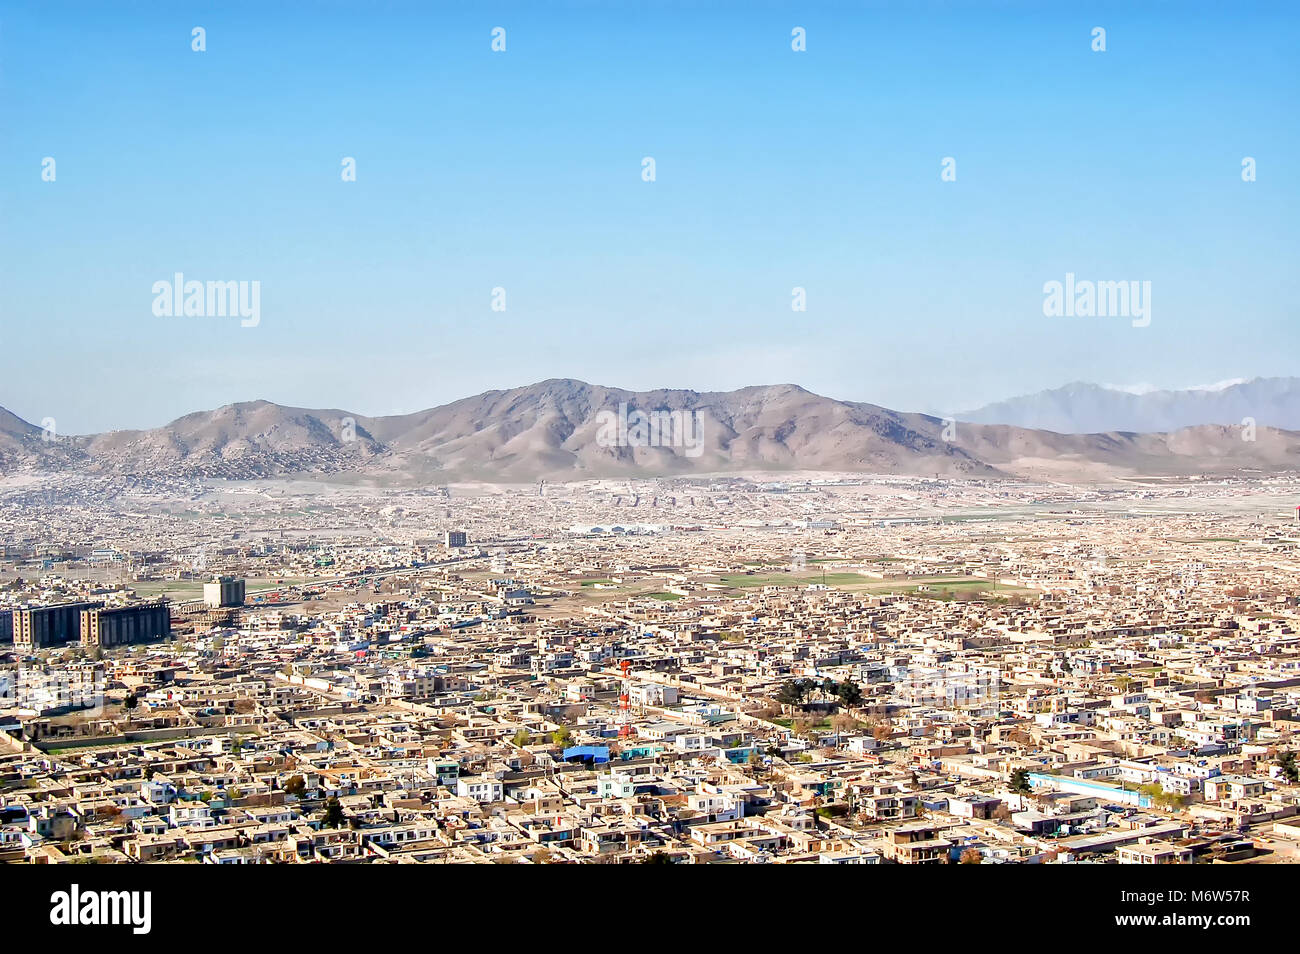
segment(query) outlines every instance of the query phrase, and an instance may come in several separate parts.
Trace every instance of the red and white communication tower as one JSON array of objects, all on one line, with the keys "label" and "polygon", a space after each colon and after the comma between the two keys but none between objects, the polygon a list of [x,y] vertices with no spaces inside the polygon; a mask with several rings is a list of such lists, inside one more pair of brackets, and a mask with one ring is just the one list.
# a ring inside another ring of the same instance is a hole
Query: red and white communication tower
[{"label": "red and white communication tower", "polygon": [[626,738],[634,735],[630,706],[630,693],[631,683],[630,672],[631,664],[630,660],[625,658],[619,663],[622,674],[622,681],[619,697],[619,712],[618,717],[619,729],[618,734],[620,738]]}]

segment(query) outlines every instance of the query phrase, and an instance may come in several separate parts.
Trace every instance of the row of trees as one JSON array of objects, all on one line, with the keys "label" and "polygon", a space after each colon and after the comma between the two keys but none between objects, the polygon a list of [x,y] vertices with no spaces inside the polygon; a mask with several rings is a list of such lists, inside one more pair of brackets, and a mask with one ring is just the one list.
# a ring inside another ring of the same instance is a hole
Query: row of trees
[{"label": "row of trees", "polygon": [[838,681],[828,678],[823,680],[809,679],[795,679],[784,682],[777,691],[775,698],[780,705],[802,708],[817,702],[837,702],[847,707],[859,706],[863,699],[861,688],[851,680]]},{"label": "row of trees", "polygon": [[[545,735],[539,735],[535,739],[527,729],[521,728],[515,734],[511,740],[514,745],[521,748],[545,740]],[[550,740],[553,745],[563,748],[569,746],[572,741],[572,732],[568,727],[562,726],[550,734]]]}]

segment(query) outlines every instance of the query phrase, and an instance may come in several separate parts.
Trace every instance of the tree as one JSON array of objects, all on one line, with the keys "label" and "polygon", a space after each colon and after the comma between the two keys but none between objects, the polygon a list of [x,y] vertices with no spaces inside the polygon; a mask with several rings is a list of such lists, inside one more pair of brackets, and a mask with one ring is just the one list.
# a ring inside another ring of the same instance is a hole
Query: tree
[{"label": "tree", "polygon": [[795,720],[792,726],[792,731],[795,736],[802,738],[809,738],[815,735],[816,731],[815,723],[811,720],[806,718],[801,718]]},{"label": "tree", "polygon": [[834,693],[842,704],[849,707],[856,706],[861,702],[863,697],[861,689],[856,683],[851,680],[846,680],[835,685]]},{"label": "tree", "polygon": [[653,851],[640,863],[645,864],[671,864],[672,862],[668,854],[662,851]]},{"label": "tree", "polygon": [[138,707],[138,698],[133,694],[128,694],[123,701],[123,708],[129,711]]},{"label": "tree", "polygon": [[1300,781],[1300,769],[1297,765],[1295,752],[1289,751],[1285,751],[1278,754],[1276,763],[1281,769],[1283,775],[1289,782],[1294,783]]},{"label": "tree", "polygon": [[1176,811],[1185,806],[1187,800],[1185,796],[1165,790],[1161,784],[1157,782],[1140,785],[1138,791],[1149,798],[1156,807],[1169,811]]},{"label": "tree", "polygon": [[530,744],[531,740],[531,736],[527,729],[520,728],[511,739],[514,745],[521,748]]},{"label": "tree", "polygon": [[305,778],[301,775],[294,775],[287,780],[284,785],[284,791],[296,797],[301,798],[305,792],[306,786]]},{"label": "tree", "polygon": [[340,804],[336,796],[331,796],[327,801],[323,815],[323,826],[329,828],[337,828],[341,827],[345,819],[344,813]]},{"label": "tree", "polygon": [[982,863],[982,855],[976,848],[968,848],[961,853],[959,860],[959,864],[978,864]]},{"label": "tree", "polygon": [[1032,789],[1029,776],[1030,774],[1026,768],[1017,769],[1011,774],[1010,783],[1010,787],[1013,792],[1024,794],[1030,793]]},{"label": "tree", "polygon": [[1185,796],[1172,792],[1166,791],[1160,783],[1154,782],[1139,786],[1139,792],[1147,796],[1156,807],[1172,812],[1183,808],[1187,801]]},{"label": "tree", "polygon": [[845,733],[855,731],[859,726],[857,720],[846,714],[836,714],[831,721],[832,726],[838,733]]},{"label": "tree", "polygon": [[572,734],[568,727],[562,726],[552,733],[551,738],[554,745],[562,748],[568,746],[572,739]]},{"label": "tree", "polygon": [[811,680],[796,679],[786,681],[778,688],[775,698],[782,706],[802,706],[811,692],[814,684]]},{"label": "tree", "polygon": [[1171,812],[1183,809],[1186,805],[1188,800],[1187,796],[1173,792],[1163,792],[1157,798],[1157,804],[1166,810]]}]

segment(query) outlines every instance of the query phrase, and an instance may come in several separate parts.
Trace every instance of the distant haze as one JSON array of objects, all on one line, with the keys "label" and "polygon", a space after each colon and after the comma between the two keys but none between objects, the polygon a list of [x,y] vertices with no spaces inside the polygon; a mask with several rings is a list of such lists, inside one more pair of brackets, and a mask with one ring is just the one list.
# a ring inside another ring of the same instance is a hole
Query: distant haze
[{"label": "distant haze", "polygon": [[1135,391],[1080,382],[995,403],[957,416],[961,420],[987,424],[1002,424],[1074,434],[1098,433],[1107,431],[1162,432],[1203,424],[1242,425],[1244,421],[1290,430],[1300,430],[1300,377],[1260,378],[1208,388]]}]

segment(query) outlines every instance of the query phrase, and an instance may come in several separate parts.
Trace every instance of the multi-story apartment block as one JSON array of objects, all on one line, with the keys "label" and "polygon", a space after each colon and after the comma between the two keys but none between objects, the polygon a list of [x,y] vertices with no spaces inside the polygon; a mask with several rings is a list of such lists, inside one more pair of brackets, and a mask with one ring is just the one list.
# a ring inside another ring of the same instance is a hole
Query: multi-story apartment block
[{"label": "multi-story apartment block", "polygon": [[103,602],[75,602],[15,610],[12,624],[14,647],[21,651],[32,651],[60,646],[81,639],[82,616],[85,611],[104,606]]},{"label": "multi-story apartment block", "polygon": [[85,609],[81,615],[81,641],[84,646],[105,648],[154,642],[169,638],[171,633],[170,608],[165,600],[151,603],[120,607]]}]

